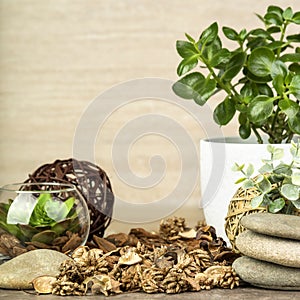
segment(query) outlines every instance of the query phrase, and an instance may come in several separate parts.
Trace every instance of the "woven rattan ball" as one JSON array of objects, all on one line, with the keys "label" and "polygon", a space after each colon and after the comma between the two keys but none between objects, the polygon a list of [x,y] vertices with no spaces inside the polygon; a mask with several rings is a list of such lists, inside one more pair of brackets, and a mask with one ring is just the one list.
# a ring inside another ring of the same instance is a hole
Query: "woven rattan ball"
[{"label": "woven rattan ball", "polygon": [[105,171],[96,165],[86,161],[81,161],[71,158],[72,159],[61,160],[57,160],[52,163],[42,165],[38,169],[33,172],[25,182],[28,183],[50,182],[65,183],[70,183],[76,186],[78,190],[86,201],[89,210],[91,223],[88,241],[91,241],[94,234],[102,237],[111,220],[114,202],[114,197],[110,181]]},{"label": "woven rattan ball", "polygon": [[235,245],[235,240],[239,233],[240,233],[246,229],[239,222],[242,217],[253,213],[257,213],[266,212],[266,207],[251,208],[251,202],[252,198],[259,195],[261,193],[255,188],[246,189],[242,188],[239,188],[231,200],[228,209],[227,215],[225,219],[225,231],[228,238],[232,246],[233,250],[238,251]]}]

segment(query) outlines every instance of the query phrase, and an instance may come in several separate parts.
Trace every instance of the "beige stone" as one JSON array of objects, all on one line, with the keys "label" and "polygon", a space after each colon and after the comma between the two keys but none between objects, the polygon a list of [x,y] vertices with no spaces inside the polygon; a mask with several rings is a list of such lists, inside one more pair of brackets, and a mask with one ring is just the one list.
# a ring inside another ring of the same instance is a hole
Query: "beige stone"
[{"label": "beige stone", "polygon": [[261,261],[249,257],[243,256],[234,261],[233,267],[241,279],[253,285],[270,289],[298,290],[300,290],[300,269],[296,268],[285,267],[267,262]]},{"label": "beige stone", "polygon": [[241,225],[248,229],[258,233],[285,238],[300,240],[300,217],[298,216],[281,214],[261,213],[251,214],[243,217],[240,221]]},{"label": "beige stone", "polygon": [[236,246],[241,253],[250,257],[261,260],[270,262],[281,265],[288,266],[296,268],[300,268],[300,242],[295,240],[286,239],[264,235],[253,232],[249,230],[247,230],[238,235],[236,239]]},{"label": "beige stone", "polygon": [[59,268],[62,262],[69,258],[68,256],[60,252],[52,250],[44,249],[38,249],[20,255],[0,265],[0,288],[9,289],[32,289],[31,281],[37,277],[44,275],[55,276],[59,274]]}]

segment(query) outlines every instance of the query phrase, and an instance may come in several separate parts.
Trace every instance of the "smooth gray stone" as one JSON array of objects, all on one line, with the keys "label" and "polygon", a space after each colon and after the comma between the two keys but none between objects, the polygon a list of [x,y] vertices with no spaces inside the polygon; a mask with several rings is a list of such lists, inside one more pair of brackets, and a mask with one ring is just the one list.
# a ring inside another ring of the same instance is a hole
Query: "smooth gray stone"
[{"label": "smooth gray stone", "polygon": [[59,268],[62,262],[70,258],[66,255],[60,252],[52,250],[44,249],[38,249],[20,255],[0,265],[0,288],[11,289],[32,289],[31,281],[36,277],[44,275],[55,276],[59,274]]},{"label": "smooth gray stone", "polygon": [[243,256],[234,261],[233,268],[241,279],[255,286],[272,289],[295,290],[300,290],[300,269],[282,266],[267,262],[261,261],[245,256]]},{"label": "smooth gray stone", "polygon": [[300,243],[299,241],[274,237],[269,236],[253,232],[248,229],[237,236],[236,241],[236,246],[241,253],[250,257],[269,262],[275,263],[280,265],[293,267],[296,268],[300,268]]},{"label": "smooth gray stone", "polygon": [[300,217],[293,215],[278,214],[264,213],[255,213],[242,217],[240,221],[241,225],[248,229],[258,233],[266,234],[267,235],[286,238],[300,240]]}]

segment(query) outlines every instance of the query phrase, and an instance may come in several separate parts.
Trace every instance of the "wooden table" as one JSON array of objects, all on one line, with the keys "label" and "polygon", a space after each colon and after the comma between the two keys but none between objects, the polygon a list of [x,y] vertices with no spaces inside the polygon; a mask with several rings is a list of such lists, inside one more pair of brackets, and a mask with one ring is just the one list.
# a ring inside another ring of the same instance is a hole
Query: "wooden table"
[{"label": "wooden table", "polygon": [[[300,299],[300,291],[284,291],[270,290],[248,287],[244,287],[242,288],[237,288],[232,290],[218,289],[213,289],[209,291],[193,292],[178,294],[167,295],[165,294],[157,294],[135,293],[122,294],[114,296],[111,299],[116,300],[120,299],[125,300],[139,300],[143,299],[150,300],[154,299],[158,300],[162,299],[183,300],[213,300],[218,299],[241,300],[266,299],[281,300]],[[0,299],[27,300],[37,299],[36,295],[30,294],[26,292],[0,289]],[[65,297],[53,295],[41,295],[38,299],[43,300],[49,300],[82,299],[94,300],[109,299],[103,295],[74,296],[65,296]]]}]

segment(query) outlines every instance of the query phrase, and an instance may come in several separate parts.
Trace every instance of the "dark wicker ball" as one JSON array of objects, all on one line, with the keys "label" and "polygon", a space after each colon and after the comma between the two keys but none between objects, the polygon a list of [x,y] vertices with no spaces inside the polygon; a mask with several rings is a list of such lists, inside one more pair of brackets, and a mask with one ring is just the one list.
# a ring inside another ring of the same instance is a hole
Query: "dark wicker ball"
[{"label": "dark wicker ball", "polygon": [[70,183],[76,186],[78,190],[86,201],[89,210],[91,223],[88,241],[92,241],[92,236],[95,235],[102,237],[111,220],[114,202],[114,196],[109,178],[105,172],[99,166],[87,161],[81,161],[71,158],[72,159],[61,160],[57,160],[52,163],[42,165],[38,169],[33,172],[25,182],[28,183],[51,182],[60,183]]}]

